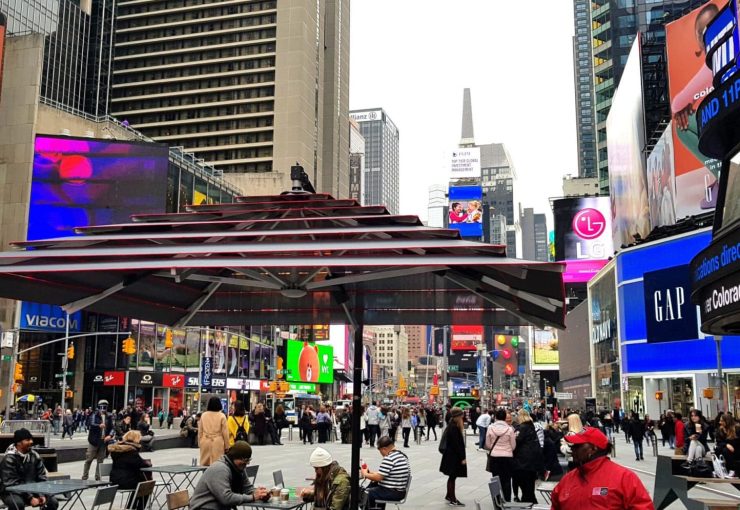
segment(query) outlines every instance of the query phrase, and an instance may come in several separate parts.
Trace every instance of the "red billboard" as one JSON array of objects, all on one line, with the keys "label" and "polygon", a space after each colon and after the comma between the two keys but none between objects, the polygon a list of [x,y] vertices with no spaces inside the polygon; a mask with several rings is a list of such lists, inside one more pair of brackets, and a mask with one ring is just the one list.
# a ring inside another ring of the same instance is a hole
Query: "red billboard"
[{"label": "red billboard", "polygon": [[104,371],[104,386],[125,386],[125,372],[121,371]]},{"label": "red billboard", "polygon": [[181,374],[163,374],[163,386],[171,388],[180,388],[184,387],[185,383],[185,376]]},{"label": "red billboard", "polygon": [[475,351],[482,342],[483,340],[483,326],[461,325],[463,326],[451,326],[451,351]]},{"label": "red billboard", "polygon": [[672,124],[671,128],[673,145],[675,176],[675,217],[679,219],[715,208],[720,162],[702,155],[698,147],[698,128],[694,114],[702,101],[713,89],[712,71],[706,64],[706,54],[703,39],[704,30],[723,6],[727,4],[727,0],[712,0],[679,19],[666,25],[666,39]]}]

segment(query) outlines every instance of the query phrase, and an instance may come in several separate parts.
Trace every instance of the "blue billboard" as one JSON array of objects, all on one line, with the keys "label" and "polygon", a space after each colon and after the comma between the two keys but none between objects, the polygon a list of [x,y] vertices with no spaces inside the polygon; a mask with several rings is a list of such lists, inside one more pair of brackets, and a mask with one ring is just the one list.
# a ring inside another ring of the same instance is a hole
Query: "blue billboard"
[{"label": "blue billboard", "polygon": [[[690,273],[686,266],[696,254],[708,245],[711,240],[711,228],[659,242],[645,244],[622,252],[617,257],[617,280],[618,322],[623,374],[674,372],[687,372],[717,370],[716,350],[713,336],[705,337],[698,332],[698,308],[690,302]],[[740,344],[734,344],[740,337],[724,336],[726,347],[722,350],[723,364],[727,369],[740,368]],[[685,325],[685,330],[671,334],[673,323]]]},{"label": "blue billboard", "polygon": [[483,211],[482,200],[483,194],[481,186],[450,186],[448,192],[449,201],[448,224],[450,228],[459,230],[462,237],[476,237],[480,238],[483,234]]},{"label": "blue billboard", "polygon": [[[21,307],[20,329],[55,332],[66,332],[67,313],[60,306],[23,301]],[[81,332],[82,312],[77,312],[69,315],[69,332]]]}]

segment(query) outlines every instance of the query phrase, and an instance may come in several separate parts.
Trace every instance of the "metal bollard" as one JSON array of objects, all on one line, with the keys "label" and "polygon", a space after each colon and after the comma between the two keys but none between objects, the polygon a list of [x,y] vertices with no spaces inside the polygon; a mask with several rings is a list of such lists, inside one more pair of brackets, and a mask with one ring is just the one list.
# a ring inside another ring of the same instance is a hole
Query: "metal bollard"
[{"label": "metal bollard", "polygon": [[288,439],[292,441],[293,437],[293,425],[291,424],[290,423],[288,428],[289,430],[288,435]]},{"label": "metal bollard", "polygon": [[653,437],[652,442],[653,449],[653,453],[654,457],[657,457],[658,455],[658,447],[657,438],[655,437]]},{"label": "metal bollard", "polygon": [[611,457],[614,458],[615,458],[617,454],[616,451],[616,443],[614,435],[611,440],[612,449],[611,452]]}]

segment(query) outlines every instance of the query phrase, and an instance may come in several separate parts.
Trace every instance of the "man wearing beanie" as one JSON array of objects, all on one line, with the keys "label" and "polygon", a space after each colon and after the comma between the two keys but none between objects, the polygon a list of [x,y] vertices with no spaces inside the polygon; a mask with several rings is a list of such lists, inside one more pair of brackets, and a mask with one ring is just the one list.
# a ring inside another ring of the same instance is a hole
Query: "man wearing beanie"
[{"label": "man wearing beanie", "polygon": [[190,502],[190,510],[229,510],[259,500],[265,500],[268,495],[267,489],[263,487],[254,488],[246,475],[245,470],[251,459],[253,449],[246,441],[236,441],[226,454],[209,466],[202,476],[197,484]]},{"label": "man wearing beanie", "polygon": [[348,508],[350,499],[350,479],[348,473],[334,460],[329,452],[319,447],[312,452],[309,461],[315,472],[314,488],[304,489],[300,495],[305,502],[314,502],[314,508],[322,508],[330,510],[341,510]]},{"label": "man wearing beanie", "polygon": [[15,431],[13,444],[8,447],[0,467],[0,475],[3,489],[0,497],[7,507],[21,509],[27,506],[44,506],[50,510],[58,509],[58,503],[53,497],[34,494],[7,492],[6,488],[22,484],[46,481],[46,470],[39,454],[31,448],[33,444],[32,434],[24,427]]}]

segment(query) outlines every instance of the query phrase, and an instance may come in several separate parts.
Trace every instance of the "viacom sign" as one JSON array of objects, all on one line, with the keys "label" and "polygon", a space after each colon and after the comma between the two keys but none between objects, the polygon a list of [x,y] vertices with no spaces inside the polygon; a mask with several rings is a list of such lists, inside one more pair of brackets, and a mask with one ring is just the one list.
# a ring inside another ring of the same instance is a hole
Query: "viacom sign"
[{"label": "viacom sign", "polygon": [[[21,308],[21,315],[20,328],[25,329],[60,332],[65,332],[66,328],[67,315],[60,306],[28,302],[23,301]],[[77,332],[81,331],[82,316],[82,312],[77,312],[69,316],[69,331]]]}]

